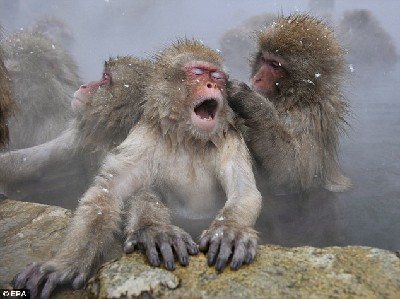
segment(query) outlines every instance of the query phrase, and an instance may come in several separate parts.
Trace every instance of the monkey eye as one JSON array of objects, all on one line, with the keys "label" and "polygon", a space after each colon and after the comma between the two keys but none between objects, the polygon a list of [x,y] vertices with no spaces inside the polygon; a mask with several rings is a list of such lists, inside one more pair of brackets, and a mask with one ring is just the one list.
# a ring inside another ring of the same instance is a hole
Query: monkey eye
[{"label": "monkey eye", "polygon": [[214,71],[209,74],[215,79],[225,79],[225,74],[222,72],[218,71]]},{"label": "monkey eye", "polygon": [[103,80],[110,80],[111,78],[111,76],[107,73],[103,73]]},{"label": "monkey eye", "polygon": [[204,70],[200,68],[193,67],[192,69],[191,67],[191,73],[195,75],[202,75],[204,74]]},{"label": "monkey eye", "polygon": [[102,84],[100,85],[103,85],[111,83],[111,75],[108,73],[104,72],[102,78]]},{"label": "monkey eye", "polygon": [[281,63],[277,61],[271,60],[270,62],[269,60],[269,65],[273,67],[271,68],[277,69],[282,67],[282,64]]}]

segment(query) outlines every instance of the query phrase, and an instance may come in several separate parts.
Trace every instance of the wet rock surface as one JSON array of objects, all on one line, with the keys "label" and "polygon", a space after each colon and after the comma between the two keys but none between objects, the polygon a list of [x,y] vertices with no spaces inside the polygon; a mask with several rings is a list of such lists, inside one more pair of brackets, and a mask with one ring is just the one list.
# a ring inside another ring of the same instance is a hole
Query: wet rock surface
[{"label": "wet rock surface", "polygon": [[[390,298],[400,298],[400,259],[395,252],[374,248],[357,246],[317,248],[313,247],[287,247],[261,245],[255,262],[236,271],[227,268],[220,274],[214,268],[207,266],[205,255],[201,254],[191,258],[189,266],[185,267],[178,266],[173,272],[160,268],[154,268],[148,265],[144,254],[137,252],[105,263],[88,283],[86,290],[74,291],[67,288],[58,289],[53,298],[205,298]],[[58,207],[3,199],[0,203],[0,288],[7,288],[14,274],[30,262],[46,260],[54,254],[64,235],[72,212]]]}]

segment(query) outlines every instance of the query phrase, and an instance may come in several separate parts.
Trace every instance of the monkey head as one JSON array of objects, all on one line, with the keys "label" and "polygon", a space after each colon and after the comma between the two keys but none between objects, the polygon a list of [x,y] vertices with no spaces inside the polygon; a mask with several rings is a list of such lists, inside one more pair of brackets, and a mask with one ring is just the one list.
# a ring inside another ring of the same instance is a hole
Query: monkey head
[{"label": "monkey head", "polygon": [[[122,56],[118,57],[111,57],[104,65],[104,69],[100,80],[90,82],[81,86],[74,94],[72,105],[77,113],[76,116],[78,127],[82,140],[86,145],[102,143],[105,147],[113,147],[124,140],[130,130],[136,123],[143,112],[144,92],[150,73],[153,72],[153,64],[150,60],[137,58],[132,56]],[[105,140],[108,145],[105,145]]]},{"label": "monkey head", "polygon": [[[93,101],[93,99],[97,93],[103,93],[102,98],[106,98],[111,99],[111,92],[108,91],[111,83],[111,76],[105,69],[103,73],[101,79],[97,81],[92,81],[86,84],[81,85],[78,90],[74,92],[73,99],[71,103],[72,108],[75,112],[82,113],[88,112]],[[104,96],[104,94],[108,94],[110,96]]]},{"label": "monkey head", "polygon": [[344,67],[343,50],[334,37],[333,32],[329,26],[316,18],[306,15],[293,14],[287,17],[277,17],[271,25],[260,31],[257,35],[259,48],[251,59],[252,68],[251,83],[255,89],[267,96],[273,101],[278,97],[292,98],[295,92],[295,100],[299,100],[311,92],[312,95],[318,94],[321,96],[332,87],[336,90],[335,84],[339,83],[344,73]]},{"label": "monkey head", "polygon": [[226,102],[226,88],[227,76],[222,69],[221,58],[219,53],[208,48],[197,40],[180,40],[156,56],[156,70],[152,80],[153,84],[148,88],[146,96],[145,119],[152,122],[154,126],[161,129],[163,133],[174,135],[179,140],[191,138],[203,140],[208,140],[214,136],[225,133],[233,121],[233,114]]},{"label": "monkey head", "polygon": [[81,113],[90,113],[93,106],[93,101],[99,102],[103,105],[111,105],[111,102],[121,98],[130,98],[132,95],[132,87],[135,86],[137,79],[135,75],[135,68],[138,60],[135,57],[127,56],[112,57],[107,61],[105,62],[103,72],[101,77],[99,80],[90,82],[86,84],[81,85],[78,90],[74,93],[74,97],[71,104],[74,110],[75,111]]}]

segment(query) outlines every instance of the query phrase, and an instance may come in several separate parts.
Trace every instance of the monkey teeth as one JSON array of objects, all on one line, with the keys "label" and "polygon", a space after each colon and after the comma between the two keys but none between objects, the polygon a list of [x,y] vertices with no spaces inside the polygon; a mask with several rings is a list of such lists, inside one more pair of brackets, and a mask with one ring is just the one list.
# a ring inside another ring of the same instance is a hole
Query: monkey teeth
[{"label": "monkey teeth", "polygon": [[216,126],[218,122],[218,113],[221,108],[222,103],[219,97],[215,98],[211,96],[206,98],[205,97],[201,98],[194,102],[193,109],[191,115],[192,124],[197,127],[197,129],[204,133],[207,132],[212,132]]},{"label": "monkey teeth", "polygon": [[215,117],[216,111],[218,107],[218,102],[214,99],[206,99],[195,105],[194,110],[195,113],[200,119],[205,120],[213,120]]}]

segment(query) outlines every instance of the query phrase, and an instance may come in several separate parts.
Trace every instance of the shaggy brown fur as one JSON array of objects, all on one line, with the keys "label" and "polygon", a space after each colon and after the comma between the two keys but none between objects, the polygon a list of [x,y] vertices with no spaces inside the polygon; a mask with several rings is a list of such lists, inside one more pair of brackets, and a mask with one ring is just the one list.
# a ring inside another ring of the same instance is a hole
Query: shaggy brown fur
[{"label": "shaggy brown fur", "polygon": [[350,180],[341,174],[338,159],[339,136],[346,123],[344,119],[348,110],[348,105],[342,94],[342,86],[344,71],[343,50],[337,41],[331,28],[326,24],[315,18],[308,15],[295,14],[287,17],[277,17],[273,24],[258,33],[259,50],[252,56],[252,77],[258,72],[260,57],[264,52],[271,53],[286,62],[284,66],[285,75],[276,81],[276,92],[267,98],[242,86],[233,84],[230,100],[232,106],[245,120],[246,140],[251,152],[262,167],[268,184],[273,188],[286,187],[294,191],[306,191],[315,186],[321,185],[331,191],[344,191],[350,186]]}]

